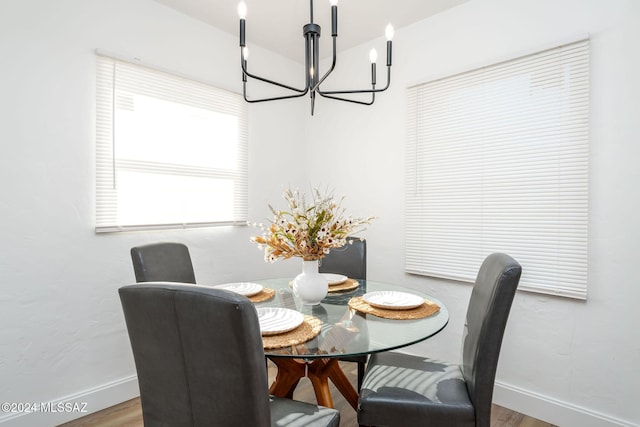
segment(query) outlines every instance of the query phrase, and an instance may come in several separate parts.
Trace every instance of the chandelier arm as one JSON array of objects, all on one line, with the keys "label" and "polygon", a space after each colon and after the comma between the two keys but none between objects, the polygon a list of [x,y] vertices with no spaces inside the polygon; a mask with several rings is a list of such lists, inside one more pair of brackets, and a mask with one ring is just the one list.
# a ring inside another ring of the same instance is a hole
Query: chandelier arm
[{"label": "chandelier arm", "polygon": [[313,91],[318,91],[319,93],[319,87],[324,81],[333,71],[336,65],[337,60],[336,49],[337,44],[336,40],[336,36],[332,36],[333,42],[333,47],[332,64],[330,68],[317,83],[317,84],[313,86],[310,90]]},{"label": "chandelier arm", "polygon": [[[248,72],[246,66],[245,61],[241,59],[241,65],[243,73],[247,76],[260,81],[277,86],[293,91],[297,92],[301,94],[300,96],[306,94],[308,91],[310,86],[308,82],[304,89],[300,89],[284,84],[267,79]],[[273,98],[276,99],[281,99],[279,98]]]},{"label": "chandelier arm", "polygon": [[382,92],[388,89],[390,85],[391,66],[387,66],[387,82],[385,87],[380,89],[376,89],[374,88],[370,89],[354,90],[345,90],[325,91],[321,91],[318,87],[316,90],[320,95],[328,97],[324,95],[348,94],[369,93],[375,94],[376,93]]},{"label": "chandelier arm", "polygon": [[375,92],[371,92],[372,97],[370,101],[364,101],[356,100],[330,95],[328,95],[324,93],[318,92],[322,97],[341,101],[353,103],[363,105],[371,105],[374,103],[375,99]]},{"label": "chandelier arm", "polygon": [[308,90],[305,91],[305,92],[292,95],[287,95],[268,98],[255,99],[251,99],[247,98],[246,91],[246,84],[243,84],[243,92],[244,100],[249,103],[257,103],[261,102],[278,100],[294,98],[301,97],[307,94]]}]

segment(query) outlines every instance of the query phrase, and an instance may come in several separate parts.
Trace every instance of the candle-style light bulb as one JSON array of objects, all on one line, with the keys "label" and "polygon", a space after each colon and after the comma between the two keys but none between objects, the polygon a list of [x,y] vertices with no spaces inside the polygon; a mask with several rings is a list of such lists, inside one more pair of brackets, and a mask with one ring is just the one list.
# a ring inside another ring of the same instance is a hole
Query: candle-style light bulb
[{"label": "candle-style light bulb", "polygon": [[245,61],[248,59],[249,53],[249,48],[245,46],[245,47],[242,48],[242,56]]},{"label": "candle-style light bulb", "polygon": [[246,19],[247,13],[247,7],[245,2],[243,1],[238,4],[238,6],[237,11],[240,19]]},{"label": "candle-style light bulb", "polygon": [[337,8],[338,0],[329,0],[329,2],[331,6],[331,19],[332,37],[337,37],[337,24],[338,26],[337,17]]},{"label": "candle-style light bulb", "polygon": [[377,52],[375,48],[372,48],[369,53],[369,58],[372,64],[375,63],[376,63],[378,56]]},{"label": "candle-style light bulb", "polygon": [[240,47],[244,47],[246,42],[246,23],[247,7],[245,2],[241,1],[238,5],[237,11],[240,19],[239,22],[240,44],[239,42]]},{"label": "candle-style light bulb", "polygon": [[390,24],[389,23],[386,27],[385,32],[386,39],[387,41],[391,41],[393,39],[394,35],[394,29],[392,25]]}]

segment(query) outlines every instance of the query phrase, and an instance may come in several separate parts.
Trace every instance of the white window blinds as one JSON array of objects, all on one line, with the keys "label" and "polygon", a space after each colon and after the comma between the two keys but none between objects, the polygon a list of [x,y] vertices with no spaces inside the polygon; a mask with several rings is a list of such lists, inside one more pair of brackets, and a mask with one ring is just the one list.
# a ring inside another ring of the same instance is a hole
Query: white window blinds
[{"label": "white window blinds", "polygon": [[589,41],[584,40],[534,54],[408,88],[408,126],[406,224],[406,272],[472,282],[484,257],[493,252],[505,252],[517,259],[524,267],[519,289],[586,299],[587,270],[588,186]]},{"label": "white window blinds", "polygon": [[103,56],[97,56],[96,163],[96,231],[103,232],[136,229],[176,228],[212,225],[247,224],[247,108],[240,95],[202,83],[138,65]]}]

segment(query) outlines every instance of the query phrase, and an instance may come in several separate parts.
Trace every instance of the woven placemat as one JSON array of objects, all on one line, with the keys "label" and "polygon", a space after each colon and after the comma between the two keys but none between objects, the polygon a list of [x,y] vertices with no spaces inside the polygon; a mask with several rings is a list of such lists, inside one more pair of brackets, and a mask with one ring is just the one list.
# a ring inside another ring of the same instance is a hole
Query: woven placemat
[{"label": "woven placemat", "polygon": [[348,279],[344,282],[336,285],[330,285],[328,289],[329,293],[346,291],[358,288],[359,284],[360,283],[356,280],[352,279]]},{"label": "woven placemat", "polygon": [[382,318],[398,320],[405,320],[418,319],[430,316],[436,313],[440,310],[440,306],[432,302],[427,300],[420,306],[414,309],[402,310],[393,310],[374,307],[364,301],[361,296],[349,299],[348,305],[353,309],[364,313],[371,314]]},{"label": "woven placemat", "polygon": [[282,334],[262,337],[263,345],[264,349],[275,349],[297,345],[310,340],[318,335],[321,331],[322,321],[314,316],[305,315],[303,322],[300,326],[293,330]]},{"label": "woven placemat", "polygon": [[268,288],[263,288],[263,290],[257,294],[250,297],[249,298],[251,302],[257,303],[266,301],[274,297],[276,293],[274,289]]}]

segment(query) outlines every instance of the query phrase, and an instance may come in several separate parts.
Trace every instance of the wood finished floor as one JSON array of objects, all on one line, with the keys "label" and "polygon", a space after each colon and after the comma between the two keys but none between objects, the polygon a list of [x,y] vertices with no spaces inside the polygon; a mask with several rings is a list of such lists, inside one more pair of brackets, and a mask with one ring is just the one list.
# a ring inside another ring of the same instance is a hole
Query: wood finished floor
[{"label": "wood finished floor", "polygon": [[[140,402],[140,398],[136,398],[62,425],[64,427],[77,427],[81,426],[104,427],[124,426],[131,427],[143,427],[143,423]],[[492,412],[491,427],[556,427],[550,424],[493,404]],[[341,413],[340,427],[357,427],[356,413],[346,402],[335,388],[331,384],[331,391],[335,406]],[[303,379],[298,386],[294,394],[294,399],[315,403],[315,398],[311,384],[307,379]],[[341,362],[341,367],[355,385],[356,373],[355,364]],[[275,368],[270,364],[269,377],[270,383],[275,375]]]}]

